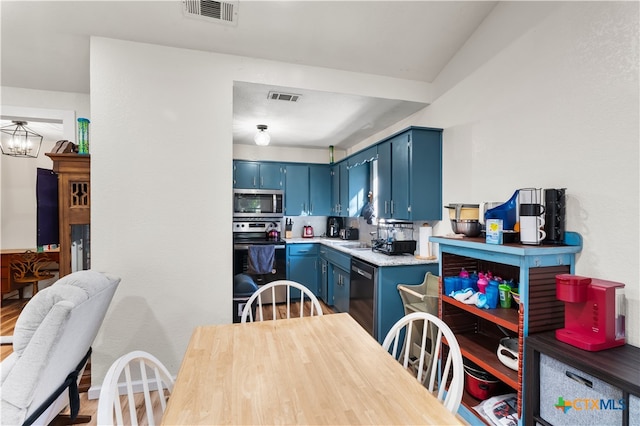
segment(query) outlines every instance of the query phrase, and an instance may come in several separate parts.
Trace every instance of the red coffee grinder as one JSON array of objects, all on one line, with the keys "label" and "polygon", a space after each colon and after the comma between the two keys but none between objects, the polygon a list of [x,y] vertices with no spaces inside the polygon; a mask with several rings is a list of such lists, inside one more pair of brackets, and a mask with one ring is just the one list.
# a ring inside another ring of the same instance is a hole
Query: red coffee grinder
[{"label": "red coffee grinder", "polygon": [[561,274],[556,276],[556,295],[557,299],[565,302],[565,328],[556,330],[556,338],[563,342],[588,351],[598,351],[620,346],[625,344],[625,311],[624,284],[615,282],[589,278],[568,274]]}]

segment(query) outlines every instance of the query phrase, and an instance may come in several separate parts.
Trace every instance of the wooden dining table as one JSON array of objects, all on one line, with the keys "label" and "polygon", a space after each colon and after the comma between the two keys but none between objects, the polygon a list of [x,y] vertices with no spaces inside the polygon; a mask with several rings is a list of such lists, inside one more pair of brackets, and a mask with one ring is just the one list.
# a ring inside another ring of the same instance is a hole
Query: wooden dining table
[{"label": "wooden dining table", "polygon": [[205,425],[228,424],[257,425],[292,424],[327,425],[395,425],[404,424],[457,425],[464,424],[396,361],[347,313],[240,324],[198,326],[193,333],[162,420],[163,425]]}]

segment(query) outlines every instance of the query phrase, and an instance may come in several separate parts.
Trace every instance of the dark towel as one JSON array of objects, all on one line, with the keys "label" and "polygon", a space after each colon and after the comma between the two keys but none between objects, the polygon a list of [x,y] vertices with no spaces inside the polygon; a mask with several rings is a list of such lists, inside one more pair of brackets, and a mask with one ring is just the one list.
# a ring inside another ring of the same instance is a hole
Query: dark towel
[{"label": "dark towel", "polygon": [[250,245],[248,248],[248,274],[267,274],[272,272],[275,260],[275,246],[270,244],[265,245]]}]

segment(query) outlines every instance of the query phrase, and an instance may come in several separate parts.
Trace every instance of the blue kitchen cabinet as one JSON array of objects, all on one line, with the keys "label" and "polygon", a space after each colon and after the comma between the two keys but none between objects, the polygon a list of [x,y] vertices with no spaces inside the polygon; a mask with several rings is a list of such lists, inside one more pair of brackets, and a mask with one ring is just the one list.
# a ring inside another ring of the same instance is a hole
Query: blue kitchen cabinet
[{"label": "blue kitchen cabinet", "polygon": [[378,187],[378,217],[413,221],[422,220],[441,220],[442,213],[442,129],[415,127],[410,128],[392,136],[378,145],[378,169],[377,173]]},{"label": "blue kitchen cabinet", "polygon": [[303,214],[308,214],[309,206],[309,166],[301,164],[287,164],[285,167],[285,215],[290,216],[299,216]]},{"label": "blue kitchen cabinet", "polygon": [[348,162],[345,160],[335,164],[331,168],[332,187],[331,200],[331,215],[345,217],[349,216],[348,208],[349,204],[349,193]]},{"label": "blue kitchen cabinet", "polygon": [[319,259],[321,263],[320,279],[321,292],[324,302],[341,312],[348,312],[349,302],[349,275],[351,260],[351,256],[338,250],[320,244],[319,251]]},{"label": "blue kitchen cabinet", "polygon": [[354,167],[350,167],[348,171],[348,208],[347,212],[349,217],[358,217],[361,215],[362,209],[368,201],[368,194],[370,187],[370,163],[365,163]]},{"label": "blue kitchen cabinet", "polygon": [[234,160],[234,188],[249,189],[283,189],[283,166],[279,163],[262,162]]},{"label": "blue kitchen cabinet", "polygon": [[[318,244],[314,243],[305,243],[303,244],[291,244],[287,245],[287,279],[300,283],[307,287],[313,294],[317,296],[319,291],[319,287],[318,248]],[[300,294],[298,290],[292,288],[291,293],[292,299],[299,298]]]},{"label": "blue kitchen cabinet", "polygon": [[331,216],[331,176],[330,167],[327,165],[319,165],[309,165],[309,195],[310,215],[319,216]]},{"label": "blue kitchen cabinet", "polygon": [[319,278],[318,297],[328,305],[333,305],[329,298],[329,276],[328,278],[329,270],[329,265],[327,260],[320,255],[319,260]]},{"label": "blue kitchen cabinet", "polygon": [[333,285],[334,286],[333,295],[334,301],[333,305],[336,311],[341,312],[349,312],[350,282],[350,273],[340,267],[333,265],[332,271]]},{"label": "blue kitchen cabinet", "polygon": [[375,303],[376,318],[375,325],[375,335],[378,341],[382,343],[387,333],[396,322],[405,315],[404,308],[397,286],[399,284],[403,284],[416,285],[422,283],[427,272],[438,275],[439,263],[429,263],[431,264],[405,265],[382,267],[378,267],[376,290],[377,297]]},{"label": "blue kitchen cabinet", "polygon": [[378,144],[378,150],[377,173],[377,184],[378,188],[377,201],[377,206],[376,211],[378,218],[382,218],[387,219],[392,217],[391,214],[390,205],[392,198],[391,175],[392,171],[391,156],[391,150],[392,144],[390,140]]},{"label": "blue kitchen cabinet", "polygon": [[331,214],[330,207],[331,176],[329,165],[287,164],[285,168],[285,212],[287,216],[311,215],[322,216],[327,216]]}]

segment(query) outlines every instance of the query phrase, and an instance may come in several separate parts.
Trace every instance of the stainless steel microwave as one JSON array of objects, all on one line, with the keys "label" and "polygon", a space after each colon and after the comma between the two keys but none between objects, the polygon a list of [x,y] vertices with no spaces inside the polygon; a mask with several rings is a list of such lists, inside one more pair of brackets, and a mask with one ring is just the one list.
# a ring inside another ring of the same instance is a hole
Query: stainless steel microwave
[{"label": "stainless steel microwave", "polygon": [[284,192],[280,190],[241,189],[234,189],[234,196],[233,200],[234,212],[233,211],[234,218],[282,218],[284,215]]}]

